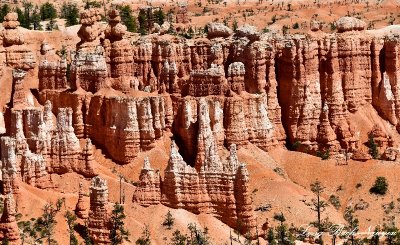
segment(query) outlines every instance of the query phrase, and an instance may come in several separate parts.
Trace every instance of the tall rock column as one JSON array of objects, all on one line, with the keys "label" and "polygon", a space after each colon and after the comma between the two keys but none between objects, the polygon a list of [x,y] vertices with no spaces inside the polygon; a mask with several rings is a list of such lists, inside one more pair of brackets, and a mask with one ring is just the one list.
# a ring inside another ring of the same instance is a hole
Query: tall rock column
[{"label": "tall rock column", "polygon": [[21,244],[20,236],[20,232],[17,223],[15,215],[17,214],[16,209],[16,204],[14,200],[12,193],[5,195],[4,202],[3,212],[0,221],[0,240],[3,241],[8,240],[9,244],[13,245],[17,245]]},{"label": "tall rock column", "polygon": [[19,170],[17,165],[16,148],[16,142],[13,138],[7,137],[1,137],[1,155],[2,169],[1,167],[2,175],[3,193],[6,194],[12,193],[13,194],[19,194],[19,184],[20,180],[19,175]]},{"label": "tall rock column", "polygon": [[146,206],[155,205],[159,203],[161,198],[160,179],[160,175],[158,170],[154,170],[150,165],[149,159],[145,157],[143,167],[140,174],[139,181],[139,185],[135,192],[133,197],[133,201],[141,204],[139,205]]},{"label": "tall rock column", "polygon": [[91,183],[90,190],[90,204],[88,224],[88,231],[90,236],[94,243],[99,244],[110,244],[109,237],[110,232],[109,221],[110,215],[107,208],[108,202],[108,187],[106,181],[97,176],[93,178]]},{"label": "tall rock column", "polygon": [[101,16],[98,10],[94,9],[82,11],[80,18],[81,27],[78,32],[78,36],[82,39],[77,45],[77,50],[75,55],[72,60],[71,69],[71,86],[73,89],[77,89],[81,88],[86,91],[94,93],[102,88],[109,87],[107,80],[108,74],[106,60],[104,54],[104,49],[100,44],[100,28],[98,25],[97,21],[101,20]]}]

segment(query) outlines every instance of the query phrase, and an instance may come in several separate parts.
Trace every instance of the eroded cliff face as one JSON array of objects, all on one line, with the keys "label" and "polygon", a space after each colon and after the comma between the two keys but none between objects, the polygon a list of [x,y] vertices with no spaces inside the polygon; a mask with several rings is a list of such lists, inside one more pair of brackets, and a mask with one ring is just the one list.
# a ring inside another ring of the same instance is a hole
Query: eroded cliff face
[{"label": "eroded cliff face", "polygon": [[[174,208],[183,208],[195,213],[212,213],[234,228],[240,222],[244,233],[255,229],[255,220],[248,188],[249,176],[245,163],[240,163],[235,150],[250,143],[265,151],[286,145],[294,150],[315,154],[325,151],[335,154],[342,150],[354,154],[354,159],[365,159],[371,156],[359,153],[362,136],[349,117],[366,104],[372,104],[383,117],[399,128],[400,108],[398,83],[400,67],[399,38],[397,34],[384,35],[373,31],[367,32],[359,21],[343,19],[338,34],[312,33],[308,35],[280,35],[261,34],[253,27],[245,25],[234,32],[215,24],[209,37],[190,40],[168,35],[145,36],[135,40],[127,34],[117,10],[109,11],[109,24],[103,29],[99,23],[100,15],[97,10],[86,10],[81,13],[80,41],[74,49],[58,55],[46,41],[41,46],[38,69],[33,54],[25,48],[23,36],[19,31],[15,13],[6,15],[0,57],[12,70],[13,86],[11,100],[0,116],[1,150],[2,183],[5,194],[12,193],[18,195],[21,181],[39,188],[53,187],[48,175],[75,172],[86,177],[96,176],[93,145],[104,150],[117,164],[132,164],[140,153],[151,149],[170,132],[175,143],[171,145],[169,161],[162,179],[159,171],[152,168],[146,159],[132,201],[145,206],[161,203]],[[86,208],[82,186],[76,208],[77,215],[82,218],[89,217],[89,232],[96,243],[108,243],[108,187],[103,179],[94,177],[90,191],[90,209]],[[386,160],[397,160],[399,153],[398,146],[381,128],[375,127],[369,134],[378,144],[379,152]],[[38,89],[26,85],[35,70],[38,70]]]}]

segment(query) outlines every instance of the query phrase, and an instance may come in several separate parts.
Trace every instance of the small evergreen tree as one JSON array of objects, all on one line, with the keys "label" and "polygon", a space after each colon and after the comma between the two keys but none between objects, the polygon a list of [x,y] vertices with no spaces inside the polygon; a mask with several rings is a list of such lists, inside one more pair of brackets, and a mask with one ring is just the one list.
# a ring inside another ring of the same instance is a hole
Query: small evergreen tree
[{"label": "small evergreen tree", "polygon": [[124,214],[124,209],[123,205],[116,203],[115,204],[112,213],[110,221],[111,223],[111,229],[109,239],[110,237],[111,243],[113,245],[122,244],[124,240],[125,241],[129,241],[129,233],[126,229],[125,227],[124,220],[126,217],[125,212]]},{"label": "small evergreen tree", "polygon": [[381,232],[379,228],[380,227],[375,227],[373,236],[370,239],[370,245],[379,245],[379,238],[380,240],[379,232]]},{"label": "small evergreen tree", "polygon": [[66,218],[69,231],[70,243],[70,245],[78,245],[78,241],[76,237],[74,232],[75,224],[77,218],[76,217],[72,212],[68,211],[67,211],[64,216]]},{"label": "small evergreen tree", "polygon": [[57,18],[57,12],[53,4],[48,2],[47,2],[40,6],[40,12],[41,20],[48,20]]},{"label": "small evergreen tree", "polygon": [[23,18],[19,19],[19,21],[22,27],[27,28],[25,29],[30,29],[31,23],[31,12],[33,8],[33,4],[30,2],[24,1],[23,4],[23,10],[24,8],[23,14]]},{"label": "small evergreen tree", "polygon": [[196,228],[198,227],[194,224],[190,223],[188,226],[188,227],[190,234],[190,240],[189,244],[196,245],[209,245],[210,243],[208,235],[208,231],[207,227],[202,231],[199,229]]},{"label": "small evergreen tree", "polygon": [[169,210],[165,217],[165,219],[162,225],[168,227],[166,228],[170,230],[174,224],[174,219],[170,211],[171,210]]},{"label": "small evergreen tree", "polygon": [[3,22],[4,21],[4,17],[10,12],[10,8],[8,4],[5,4],[1,6],[0,13],[0,22]]},{"label": "small evergreen tree", "polygon": [[18,16],[18,20],[20,23],[23,28],[22,23],[26,22],[25,21],[25,17],[23,11],[19,8],[17,6],[15,10]]},{"label": "small evergreen tree", "polygon": [[33,25],[34,30],[42,30],[42,27],[40,23],[41,19],[39,9],[37,5],[36,5],[34,10],[31,16],[31,22]]},{"label": "small evergreen tree", "polygon": [[374,184],[370,189],[370,193],[372,193],[380,195],[385,195],[387,191],[388,187],[388,183],[385,177],[380,176],[378,177],[377,177]]},{"label": "small evergreen tree", "polygon": [[290,245],[294,244],[294,238],[287,226],[284,222],[286,221],[286,219],[283,213],[279,213],[274,215],[274,219],[280,222],[280,225],[275,228],[277,236],[278,244],[283,245]]},{"label": "small evergreen tree", "polygon": [[91,239],[88,231],[87,220],[85,220],[85,223],[82,234],[82,238],[84,239],[84,245],[93,245],[93,241]]},{"label": "small evergreen tree", "polygon": [[129,5],[125,5],[125,6],[120,7],[120,14],[122,23],[126,26],[128,31],[133,32],[137,32],[137,26],[136,21],[132,14],[132,10],[130,6]]},{"label": "small evergreen tree", "polygon": [[85,4],[84,9],[96,8],[100,8],[101,7],[101,3],[100,2],[87,0]]},{"label": "small evergreen tree", "polygon": [[[386,243],[389,245],[396,245],[400,244],[400,232],[393,222],[389,223],[391,224],[384,224],[383,232],[385,232],[386,236]],[[378,237],[378,241],[379,243],[379,239]]]},{"label": "small evergreen tree", "polygon": [[165,18],[165,14],[162,9],[158,9],[160,10],[156,10],[154,14],[156,20],[156,24],[157,22],[160,26],[161,25],[164,23]]},{"label": "small evergreen tree", "polygon": [[41,241],[45,239],[47,244],[49,245],[54,244],[57,242],[53,239],[54,229],[57,222],[55,218],[57,211],[51,203],[47,203],[44,207],[42,216],[37,219],[34,225],[34,227],[35,231],[39,232],[40,236],[38,240]]},{"label": "small evergreen tree", "polygon": [[268,244],[271,245],[277,245],[277,244],[273,228],[269,228],[271,229],[268,229],[267,238]]},{"label": "small evergreen tree", "polygon": [[174,234],[173,232],[173,237],[171,239],[171,243],[169,244],[174,245],[187,245],[187,237],[180,232],[179,230],[175,230]]},{"label": "small evergreen tree", "polygon": [[369,137],[368,143],[369,149],[369,153],[372,157],[374,159],[378,159],[379,157],[378,146],[375,142],[374,138],[371,134]]},{"label": "small evergreen tree", "polygon": [[55,29],[58,29],[58,27],[55,22],[54,19],[52,19],[47,23],[46,27],[46,31],[51,31]]},{"label": "small evergreen tree", "polygon": [[355,237],[355,233],[358,231],[359,227],[359,219],[354,216],[355,210],[351,207],[347,207],[344,213],[344,218],[347,223],[346,229],[349,233],[351,244],[355,244],[356,240]]},{"label": "small evergreen tree", "polygon": [[321,221],[321,213],[324,212],[327,205],[327,203],[326,202],[321,200],[321,195],[324,191],[325,187],[322,185],[320,181],[316,180],[315,182],[310,185],[311,189],[312,192],[316,195],[316,199],[312,199],[312,210],[316,212],[317,214],[317,220],[315,224],[315,225],[319,232],[321,232],[324,230]]},{"label": "small evergreen tree", "polygon": [[150,245],[151,243],[150,239],[150,235],[151,235],[147,225],[146,225],[143,231],[142,230],[142,235],[141,237],[137,239],[136,244],[139,245]]},{"label": "small evergreen tree", "polygon": [[61,8],[61,18],[64,18],[66,21],[66,26],[69,26],[76,25],[80,22],[78,22],[79,14],[79,10],[76,4],[74,3],[66,3],[64,2]]},{"label": "small evergreen tree", "polygon": [[140,11],[138,16],[139,28],[139,33],[142,35],[146,35],[147,33],[147,16],[144,11]]},{"label": "small evergreen tree", "polygon": [[36,237],[36,232],[34,228],[35,219],[33,217],[31,220],[27,221],[21,221],[17,223],[19,230],[20,230],[21,244],[24,244],[26,240],[28,240],[31,238],[35,239],[37,236]]}]

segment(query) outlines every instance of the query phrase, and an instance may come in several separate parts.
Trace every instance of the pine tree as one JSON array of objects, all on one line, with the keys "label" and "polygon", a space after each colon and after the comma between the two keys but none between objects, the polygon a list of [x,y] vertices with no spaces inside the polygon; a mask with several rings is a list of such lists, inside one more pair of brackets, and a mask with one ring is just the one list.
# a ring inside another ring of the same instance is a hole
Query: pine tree
[{"label": "pine tree", "polygon": [[71,245],[78,245],[78,241],[75,235],[74,231],[75,223],[77,219],[75,215],[75,214],[71,213],[73,212],[67,211],[64,216],[66,218],[69,230],[70,244]]},{"label": "pine tree", "polygon": [[51,31],[55,29],[58,29],[58,27],[55,22],[54,19],[49,19],[51,20],[47,23],[46,27],[46,31]]},{"label": "pine tree", "polygon": [[53,19],[57,18],[57,12],[53,4],[48,2],[47,2],[40,6],[40,12],[41,20],[46,20]]},{"label": "pine tree", "polygon": [[111,229],[109,237],[112,245],[122,244],[124,240],[125,241],[129,241],[129,233],[126,229],[125,227],[124,220],[126,216],[124,213],[124,209],[123,205],[116,203],[115,204],[112,213],[110,221],[111,223]]},{"label": "pine tree", "polygon": [[10,8],[8,4],[4,4],[4,6],[3,4],[0,10],[0,22],[3,22],[4,21],[4,17],[10,12]]},{"label": "pine tree", "polygon": [[174,219],[170,211],[170,209],[166,215],[165,219],[163,223],[163,227],[164,226],[168,227],[166,228],[170,230],[174,224]]},{"label": "pine tree", "polygon": [[142,35],[146,35],[147,33],[147,17],[144,11],[140,11],[139,14],[138,18],[139,24],[139,33]]},{"label": "pine tree", "polygon": [[6,236],[2,241],[1,245],[9,245],[10,244],[8,239]]},{"label": "pine tree", "polygon": [[374,159],[378,159],[379,157],[378,146],[375,142],[374,138],[371,134],[369,137],[368,143],[369,149],[369,153],[372,157]]},{"label": "pine tree", "polygon": [[137,239],[136,244],[139,245],[151,245],[150,236],[150,232],[148,226],[146,225],[142,233],[142,236],[141,237]]},{"label": "pine tree", "polygon": [[79,10],[76,4],[74,3],[66,3],[64,2],[61,8],[61,18],[67,19],[66,20],[66,26],[69,26],[76,25],[80,22],[78,22],[79,14]]},{"label": "pine tree", "polygon": [[157,24],[162,25],[164,22],[165,18],[165,14],[162,9],[158,9],[160,10],[155,11],[154,15],[156,19],[156,23],[159,23]]},{"label": "pine tree", "polygon": [[38,6],[36,5],[34,10],[31,16],[31,22],[33,25],[34,30],[42,30],[42,27],[40,23],[41,19]]},{"label": "pine tree", "polygon": [[358,231],[359,227],[359,220],[354,215],[355,211],[351,206],[347,207],[344,213],[344,219],[346,220],[347,224],[346,228],[350,235],[350,240],[352,245],[356,242],[354,234]]},{"label": "pine tree", "polygon": [[273,230],[271,227],[268,231],[267,236],[267,240],[269,245],[275,245],[277,244],[275,239],[275,235]]},{"label": "pine tree", "polygon": [[51,203],[47,203],[44,207],[42,216],[37,219],[34,225],[34,230],[39,232],[40,236],[38,240],[41,241],[45,239],[47,244],[49,245],[54,244],[57,242],[53,239],[54,229],[57,222],[55,218],[57,211]]},{"label": "pine tree", "polygon": [[83,227],[82,237],[84,240],[84,245],[93,245],[93,241],[91,239],[88,231],[87,220],[85,220],[84,229]]},{"label": "pine tree", "polygon": [[29,29],[30,29],[31,23],[31,11],[33,7],[33,4],[30,2],[24,1],[23,4],[23,10],[24,8],[23,14],[23,18],[20,20],[19,20],[22,27]]},{"label": "pine tree", "polygon": [[324,201],[321,200],[321,195],[324,191],[325,187],[323,186],[322,185],[320,181],[316,180],[315,182],[310,185],[311,189],[311,191],[315,194],[317,199],[312,199],[312,210],[317,212],[317,220],[315,225],[318,230],[318,232],[320,232],[324,231],[324,229],[321,222],[321,213],[325,211],[325,209],[328,204]]},{"label": "pine tree", "polygon": [[133,16],[131,7],[128,5],[120,7],[120,14],[122,23],[126,26],[128,31],[133,32],[137,32],[137,26],[136,21]]},{"label": "pine tree", "polygon": [[187,243],[187,237],[184,235],[178,230],[176,230],[173,234],[173,236],[171,240],[171,245],[186,245]]}]

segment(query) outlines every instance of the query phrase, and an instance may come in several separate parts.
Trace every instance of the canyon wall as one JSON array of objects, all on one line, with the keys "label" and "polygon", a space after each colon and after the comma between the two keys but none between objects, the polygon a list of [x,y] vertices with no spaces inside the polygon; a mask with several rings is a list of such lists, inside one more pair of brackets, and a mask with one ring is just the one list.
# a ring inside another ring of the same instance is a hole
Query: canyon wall
[{"label": "canyon wall", "polygon": [[[341,151],[354,153],[355,159],[367,159],[369,154],[360,152],[362,135],[349,118],[365,105],[372,104],[382,117],[399,129],[400,97],[398,86],[400,66],[399,35],[373,31],[365,31],[362,23],[352,19],[341,19],[339,33],[329,34],[318,32],[301,35],[260,34],[255,27],[246,25],[233,32],[216,24],[211,24],[208,38],[185,39],[177,36],[157,34],[135,38],[128,35],[117,10],[109,11],[109,24],[104,28],[97,22],[102,18],[98,10],[86,10],[81,13],[79,36],[80,40],[75,49],[56,53],[48,43],[43,42],[40,50],[38,70],[33,53],[25,47],[23,35],[19,31],[15,12],[8,14],[5,19],[0,57],[11,70],[13,82],[11,100],[0,115],[1,153],[2,183],[5,194],[19,194],[19,184],[23,182],[41,188],[53,187],[49,175],[74,172],[90,178],[96,176],[92,143],[118,164],[132,164],[140,152],[145,152],[155,147],[157,142],[172,134],[173,141],[169,161],[162,179],[159,171],[152,168],[146,159],[132,201],[145,206],[161,203],[172,208],[183,208],[195,213],[207,212],[217,216],[228,225],[238,228],[238,223],[243,223],[242,232],[253,231],[255,223],[248,186],[250,176],[244,163],[237,158],[236,149],[251,143],[265,151],[286,145],[290,149],[315,154],[322,152],[337,153]],[[103,179],[94,177],[90,191],[90,206],[88,215],[81,189],[75,212],[81,217],[89,217],[89,234],[98,243],[108,243],[108,187]],[[379,153],[386,159],[396,160],[399,150],[392,138],[377,126],[367,135],[377,140]],[[38,81],[37,89],[28,85],[36,69]],[[0,72],[8,72],[3,66]]]}]

